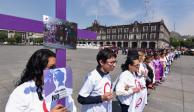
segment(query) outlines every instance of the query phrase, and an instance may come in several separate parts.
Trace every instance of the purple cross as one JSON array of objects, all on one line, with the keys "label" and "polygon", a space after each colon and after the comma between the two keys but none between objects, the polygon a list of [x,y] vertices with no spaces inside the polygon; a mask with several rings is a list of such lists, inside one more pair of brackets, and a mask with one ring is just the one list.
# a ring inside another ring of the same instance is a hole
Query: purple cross
[{"label": "purple cross", "polygon": [[[6,15],[0,14],[0,29],[11,30],[22,31],[29,32],[33,32],[42,33],[43,31],[43,23],[42,21],[38,21],[24,18],[17,17]],[[56,18],[57,18],[61,19],[66,20],[66,0],[56,0]],[[56,51],[57,67],[65,67],[66,65],[66,49],[57,49]],[[80,38],[95,39],[97,35],[96,33],[90,31],[78,29],[78,37]]]},{"label": "purple cross", "polygon": [[[24,18],[17,17],[6,15],[0,14],[0,29],[11,30],[21,31],[28,32],[32,32],[43,33],[43,23],[42,21],[38,21]],[[61,19],[66,20],[66,0],[56,0],[56,18],[57,18]],[[56,49],[56,56],[57,62],[56,66],[59,68],[61,67],[65,67],[66,65],[66,49]],[[78,29],[77,32],[78,30],[77,34],[79,38],[82,38],[95,39],[97,35],[96,33],[90,31]],[[68,79],[71,79],[66,83],[72,85],[72,75],[67,75]],[[67,73],[68,71],[68,66],[67,68]],[[71,72],[70,70],[69,72]]]}]

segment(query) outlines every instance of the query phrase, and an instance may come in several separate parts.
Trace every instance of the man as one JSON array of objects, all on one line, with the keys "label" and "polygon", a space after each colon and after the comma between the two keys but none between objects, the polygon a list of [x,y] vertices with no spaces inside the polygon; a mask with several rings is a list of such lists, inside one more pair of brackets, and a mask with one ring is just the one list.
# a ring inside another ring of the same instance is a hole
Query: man
[{"label": "man", "polygon": [[100,50],[96,57],[96,59],[98,63],[97,67],[93,71],[89,72],[79,93],[78,97],[78,101],[81,105],[82,103],[81,112],[112,112],[112,103],[111,101],[113,97],[113,94],[111,88],[111,81],[110,77],[109,72],[114,70],[116,63],[116,55],[111,49],[107,48]]}]

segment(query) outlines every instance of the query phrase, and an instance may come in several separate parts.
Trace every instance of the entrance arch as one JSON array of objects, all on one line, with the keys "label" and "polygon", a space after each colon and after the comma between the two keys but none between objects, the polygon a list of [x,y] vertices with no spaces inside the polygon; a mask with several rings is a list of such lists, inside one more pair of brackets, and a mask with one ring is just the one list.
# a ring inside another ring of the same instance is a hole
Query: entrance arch
[{"label": "entrance arch", "polygon": [[132,42],[132,48],[137,48],[137,42]]},{"label": "entrance arch", "polygon": [[114,42],[112,42],[112,46],[116,46],[116,43]]},{"label": "entrance arch", "polygon": [[106,45],[110,45],[110,42],[106,42]]},{"label": "entrance arch", "polygon": [[122,44],[121,42],[117,42],[117,47],[121,48]]},{"label": "entrance arch", "polygon": [[147,42],[142,42],[141,44],[141,48],[147,48]]},{"label": "entrance arch", "polygon": [[103,46],[103,42],[100,42],[100,46]]},{"label": "entrance arch", "polygon": [[150,50],[151,49],[155,49],[156,45],[156,43],[154,42],[150,42],[149,45]]},{"label": "entrance arch", "polygon": [[124,48],[128,48],[128,42],[123,42],[123,46]]}]

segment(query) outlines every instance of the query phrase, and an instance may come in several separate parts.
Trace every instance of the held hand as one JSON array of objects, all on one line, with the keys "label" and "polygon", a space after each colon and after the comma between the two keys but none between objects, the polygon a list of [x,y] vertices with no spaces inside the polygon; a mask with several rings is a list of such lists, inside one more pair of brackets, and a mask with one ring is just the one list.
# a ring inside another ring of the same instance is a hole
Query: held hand
[{"label": "held hand", "polygon": [[133,93],[137,93],[140,92],[141,89],[139,88],[133,88]]},{"label": "held hand", "polygon": [[125,91],[128,91],[129,89],[130,88],[134,86],[132,86],[126,85],[125,87]]},{"label": "held hand", "polygon": [[57,104],[54,108],[51,109],[51,112],[68,112],[67,108],[66,108],[62,105],[61,104]]},{"label": "held hand", "polygon": [[103,102],[104,101],[108,101],[112,100],[113,96],[113,93],[111,92],[105,92],[107,93],[103,93],[105,94],[101,96]]}]

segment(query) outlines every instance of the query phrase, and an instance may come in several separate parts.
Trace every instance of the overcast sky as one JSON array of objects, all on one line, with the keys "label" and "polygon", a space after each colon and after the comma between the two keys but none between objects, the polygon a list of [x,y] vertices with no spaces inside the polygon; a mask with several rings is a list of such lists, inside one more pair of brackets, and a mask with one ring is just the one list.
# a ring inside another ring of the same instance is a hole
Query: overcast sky
[{"label": "overcast sky", "polygon": [[[125,24],[129,24],[135,21],[147,22],[151,21],[155,22],[160,21],[162,18],[170,31],[174,31],[178,32],[183,35],[194,35],[194,0],[67,0],[67,20],[78,23],[78,28],[85,28],[91,25],[96,18],[100,23],[100,24],[109,26],[110,25]],[[53,17],[55,16],[55,0],[0,0],[0,13],[10,15],[34,19],[38,20],[42,20],[42,15],[47,15]]]}]

